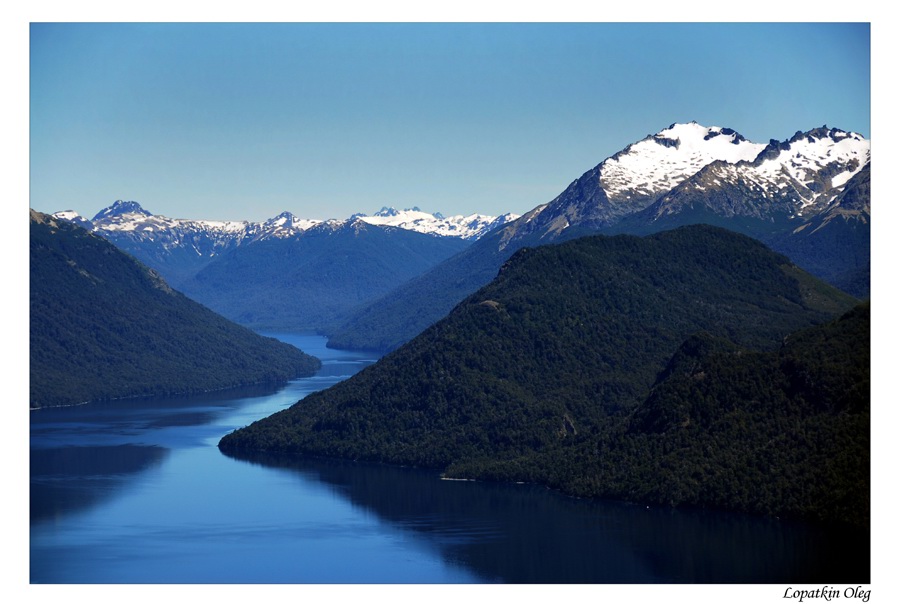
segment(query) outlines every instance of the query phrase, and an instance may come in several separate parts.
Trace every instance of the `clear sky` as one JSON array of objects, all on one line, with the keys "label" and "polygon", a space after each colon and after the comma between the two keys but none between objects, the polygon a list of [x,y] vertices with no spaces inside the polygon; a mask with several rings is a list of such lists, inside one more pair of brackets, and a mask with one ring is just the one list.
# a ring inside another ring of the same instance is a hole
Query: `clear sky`
[{"label": "clear sky", "polygon": [[373,213],[382,206],[411,207],[447,214],[524,212],[551,199],[578,176],[621,148],[678,121],[730,127],[759,143],[825,124],[870,136],[870,29],[868,24],[525,23],[517,24],[286,24],[150,24],[32,23],[30,29],[30,206],[47,213],[72,208],[88,218],[117,199],[136,200],[152,213],[184,218],[263,220],[286,210],[307,218],[344,218],[355,212]]}]

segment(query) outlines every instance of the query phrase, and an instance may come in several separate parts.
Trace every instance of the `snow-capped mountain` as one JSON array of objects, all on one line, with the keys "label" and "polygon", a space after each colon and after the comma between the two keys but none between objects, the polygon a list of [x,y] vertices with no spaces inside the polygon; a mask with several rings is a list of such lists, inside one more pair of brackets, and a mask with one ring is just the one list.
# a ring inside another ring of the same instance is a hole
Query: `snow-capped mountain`
[{"label": "snow-capped mountain", "polygon": [[142,208],[138,202],[119,200],[100,211],[88,222],[72,211],[58,212],[53,216],[75,222],[110,241],[115,245],[161,273],[174,286],[194,274],[216,257],[240,245],[261,235],[263,228],[261,223],[230,221],[211,221],[176,219],[154,215]]},{"label": "snow-capped mountain", "polygon": [[689,224],[713,224],[756,237],[807,271],[861,298],[868,297],[870,142],[857,133],[824,127],[801,132],[782,142],[753,143],[728,127],[707,127],[693,122],[673,125],[629,145],[574,180],[560,195],[524,214],[521,218],[490,232],[461,253],[354,314],[343,327],[330,333],[332,345],[351,348],[394,348],[443,316],[465,297],[490,281],[505,261],[518,249],[593,234],[646,234]]},{"label": "snow-capped mountain", "polygon": [[[264,223],[185,221],[153,216],[132,202],[118,202],[97,215],[91,228],[161,272],[176,287],[197,275],[211,262],[249,243],[295,240],[306,237],[356,237],[360,240],[339,249],[356,249],[373,229],[411,231],[465,242],[466,247],[356,312],[339,329],[329,330],[334,345],[361,348],[391,348],[409,339],[496,276],[501,266],[517,249],[593,234],[645,234],[689,224],[711,223],[756,237],[802,268],[860,297],[868,297],[870,142],[858,134],[824,126],[796,134],[782,142],[754,143],[730,128],[692,123],[672,125],[629,145],[581,175],[552,200],[519,217],[456,216],[449,218],[415,209],[401,210],[385,208],[371,216],[357,214],[346,220],[304,221],[285,213]],[[347,270],[331,265],[333,278],[347,278]],[[214,283],[199,284],[214,291]]]},{"label": "snow-capped mountain", "polygon": [[267,220],[260,224],[255,234],[255,239],[263,239],[272,237],[279,238],[291,237],[303,232],[318,225],[322,221],[307,219],[302,219],[295,216],[286,210],[277,216]]},{"label": "snow-capped mountain", "polygon": [[152,214],[140,206],[139,202],[119,200],[102,210],[90,221],[71,210],[56,212],[55,217],[77,223],[102,235],[130,233],[132,238],[161,240],[166,248],[181,245],[187,241],[194,252],[201,256],[211,256],[242,243],[274,237],[292,237],[314,227],[335,229],[357,220],[376,226],[389,226],[431,235],[475,240],[491,230],[515,220],[519,215],[509,213],[499,216],[491,216],[480,214],[445,216],[439,213],[429,214],[416,207],[402,210],[385,207],[371,216],[358,213],[345,220],[319,220],[299,218],[286,211],[263,222],[176,219]]},{"label": "snow-capped mountain", "polygon": [[697,211],[700,206],[722,218],[745,217],[771,222],[795,221],[794,228],[827,208],[851,178],[870,161],[870,143],[859,134],[824,127],[797,133],[789,140],[764,144],[752,143],[730,128],[706,127],[692,122],[688,124],[674,124],[625,148],[582,175],[555,199],[525,214],[523,218],[503,230],[501,247],[521,238],[550,242],[571,226],[593,231],[611,229],[621,232],[643,232],[678,226],[662,217],[678,216],[674,223],[697,222],[683,214]]},{"label": "snow-capped mountain", "polygon": [[624,217],[644,209],[670,190],[713,162],[733,163],[755,159],[767,146],[751,142],[730,128],[704,126],[693,122],[685,124],[673,124],[661,131],[629,145],[593,168],[571,183],[559,196],[527,213],[514,225],[506,230],[502,246],[517,238],[538,236],[548,242],[572,225],[594,230],[610,226]]},{"label": "snow-capped mountain", "polygon": [[52,216],[56,218],[71,222],[88,230],[92,230],[93,226],[91,222],[78,214],[78,213],[72,210],[64,210],[66,211],[55,212]]},{"label": "snow-capped mountain", "polygon": [[799,132],[784,142],[771,141],[753,161],[713,162],[663,195],[647,208],[626,217],[610,229],[614,232],[643,234],[696,223],[715,224],[753,236],[787,256],[801,268],[859,297],[868,297],[870,210],[869,178],[870,142],[859,134],[822,126],[806,132]]},{"label": "snow-capped mountain", "polygon": [[766,146],[748,141],[738,133],[728,128],[702,126],[694,122],[686,124],[673,124],[660,132],[631,145],[602,162],[598,167],[600,186],[606,194],[612,215],[623,215],[645,207],[647,199],[654,199],[664,192],[673,188],[706,166],[714,162],[729,164],[755,159]]},{"label": "snow-capped mountain", "polygon": [[400,229],[430,236],[456,239],[469,242],[518,217],[511,214],[496,217],[477,214],[446,217],[439,214],[428,214],[416,208],[401,211],[391,208],[383,208],[372,216],[357,214],[345,220],[323,220],[301,219],[286,211],[264,222],[197,220],[173,218],[152,214],[135,201],[119,200],[97,213],[92,220],[87,220],[70,210],[54,213],[55,217],[74,222],[109,240],[117,246],[163,274],[168,281],[177,287],[185,283],[214,260],[239,247],[255,242],[296,238],[305,234],[346,232],[357,224]]},{"label": "snow-capped mountain", "polygon": [[768,220],[776,216],[800,221],[827,210],[849,181],[870,162],[870,143],[859,134],[822,126],[805,133],[798,132],[790,140],[782,142],[772,141],[753,160],[734,163],[716,161],[703,168],[662,197],[647,210],[646,220],[654,221],[701,206],[722,216],[739,216]]},{"label": "snow-capped mountain", "polygon": [[118,200],[109,207],[103,209],[94,216],[93,220],[114,225],[122,224],[130,222],[134,222],[136,218],[143,217],[151,217],[152,215],[141,207],[139,203],[135,201],[128,201]]},{"label": "snow-capped mountain", "polygon": [[478,239],[486,233],[498,227],[516,219],[518,215],[508,213],[497,217],[478,214],[473,214],[466,216],[459,215],[446,217],[439,213],[429,214],[422,211],[417,207],[401,210],[385,207],[371,216],[356,213],[353,217],[372,225],[391,226],[433,235],[457,237],[468,240]]},{"label": "snow-capped mountain", "polygon": [[105,236],[113,234],[126,235],[136,239],[153,239],[168,248],[188,244],[199,256],[211,256],[242,242],[267,237],[285,237],[295,235],[320,222],[298,219],[287,211],[264,222],[199,220],[171,218],[152,214],[135,201],[118,200],[110,206],[100,211],[89,222],[72,211],[56,212],[54,216],[89,226],[90,230]]}]

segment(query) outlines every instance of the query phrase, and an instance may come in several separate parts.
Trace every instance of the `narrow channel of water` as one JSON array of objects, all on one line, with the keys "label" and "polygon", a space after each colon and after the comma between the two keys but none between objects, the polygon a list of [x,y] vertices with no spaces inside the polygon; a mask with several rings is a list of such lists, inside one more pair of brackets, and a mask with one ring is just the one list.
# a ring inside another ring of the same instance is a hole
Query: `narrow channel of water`
[{"label": "narrow channel of water", "polygon": [[130,401],[37,411],[31,413],[31,583],[634,583],[867,583],[869,579],[869,537],[850,531],[825,531],[813,525],[731,514],[649,508],[619,503],[581,501],[532,486],[441,480],[436,473],[376,465],[257,456],[237,460],[221,454],[216,446],[222,435],[293,404],[306,395],[344,379],[375,360],[377,355],[327,349],[323,337],[279,334],[281,338],[324,360],[319,375],[276,389],[254,389],[196,397],[148,401]]}]

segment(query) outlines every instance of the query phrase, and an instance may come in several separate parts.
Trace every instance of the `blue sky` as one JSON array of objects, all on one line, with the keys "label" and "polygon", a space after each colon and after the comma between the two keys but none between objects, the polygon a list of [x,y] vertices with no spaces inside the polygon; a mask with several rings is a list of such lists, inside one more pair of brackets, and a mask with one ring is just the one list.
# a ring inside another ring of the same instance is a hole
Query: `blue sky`
[{"label": "blue sky", "polygon": [[71,208],[89,217],[117,199],[136,200],[153,213],[185,218],[262,220],[287,210],[306,218],[344,218],[355,212],[373,213],[382,206],[411,207],[450,214],[524,212],[551,199],[576,177],[625,146],[674,122],[690,121],[730,127],[759,143],[825,124],[870,135],[870,41],[868,24],[527,23],[515,24],[286,24],[143,24],[32,24],[30,31],[30,206],[46,213]]}]

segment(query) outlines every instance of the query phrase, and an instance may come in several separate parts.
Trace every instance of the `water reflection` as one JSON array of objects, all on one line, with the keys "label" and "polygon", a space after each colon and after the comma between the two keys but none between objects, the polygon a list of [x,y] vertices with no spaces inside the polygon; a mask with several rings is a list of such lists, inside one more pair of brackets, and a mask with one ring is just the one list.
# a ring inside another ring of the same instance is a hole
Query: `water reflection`
[{"label": "water reflection", "polygon": [[85,511],[124,493],[139,475],[160,466],[174,447],[201,445],[209,435],[218,435],[221,429],[214,425],[215,420],[239,407],[248,400],[272,395],[279,389],[271,384],[181,397],[130,399],[61,408],[40,409],[31,412],[30,493],[30,514],[32,524],[50,520],[59,521],[65,516]]},{"label": "water reflection", "polygon": [[462,565],[486,582],[529,583],[869,583],[869,538],[864,532],[849,530],[823,530],[818,526],[736,514],[695,510],[671,510],[614,502],[596,502],[565,497],[538,486],[440,480],[434,472],[341,461],[301,459],[268,454],[240,455],[239,460],[283,469],[328,484],[353,504],[400,529],[414,533],[447,560]]},{"label": "water reflection", "polygon": [[63,517],[86,509],[118,495],[126,489],[134,475],[162,464],[168,452],[165,448],[154,446],[119,445],[115,446],[83,446],[32,450],[30,460],[31,482],[30,515],[32,524],[50,520],[59,520]]},{"label": "water reflection", "polygon": [[291,382],[282,388],[264,387],[168,399],[123,401],[31,412],[31,581],[41,583],[218,583],[439,583],[443,582],[580,583],[869,583],[869,536],[740,515],[649,508],[618,503],[599,503],[568,498],[536,486],[444,481],[435,473],[378,465],[257,455],[236,459],[222,456],[215,446],[222,435],[289,406],[311,392],[328,387],[371,363],[375,357],[324,348],[324,337],[279,336],[324,359],[318,376]]}]

